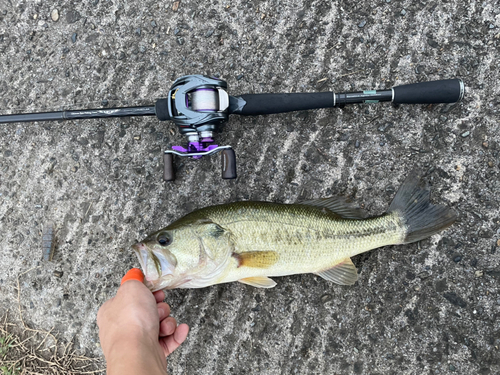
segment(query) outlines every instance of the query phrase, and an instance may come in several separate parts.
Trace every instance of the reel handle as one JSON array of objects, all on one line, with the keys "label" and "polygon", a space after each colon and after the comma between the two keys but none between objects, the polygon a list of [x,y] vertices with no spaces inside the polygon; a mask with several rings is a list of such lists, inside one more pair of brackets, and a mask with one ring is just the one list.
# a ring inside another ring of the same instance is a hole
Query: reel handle
[{"label": "reel handle", "polygon": [[449,79],[445,80],[442,80],[409,84],[393,87],[393,102],[396,104],[423,104],[446,103],[454,103],[463,99],[464,93],[464,85],[462,80],[458,79]]}]

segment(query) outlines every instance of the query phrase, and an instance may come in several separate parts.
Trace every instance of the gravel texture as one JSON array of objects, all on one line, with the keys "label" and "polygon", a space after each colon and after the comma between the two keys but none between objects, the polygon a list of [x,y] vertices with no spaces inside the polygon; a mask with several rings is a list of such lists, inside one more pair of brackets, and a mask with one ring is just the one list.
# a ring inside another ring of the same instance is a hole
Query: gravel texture
[{"label": "gravel texture", "polygon": [[[177,319],[193,327],[187,342],[168,360],[170,374],[498,374],[500,370],[500,178],[499,72],[500,12],[497,1],[328,1],[318,0],[210,1],[40,1],[0,1],[0,113],[149,104],[165,95],[174,79],[186,74],[217,75],[228,82],[230,94],[277,92],[351,91],[387,88],[399,84],[458,77],[466,83],[465,101],[454,105],[404,105],[376,104],[258,117],[231,117],[217,141],[234,146],[238,159],[238,180],[221,180],[219,156],[196,161],[176,159],[178,180],[170,184],[162,181],[162,150],[185,142],[172,123],[159,123],[155,117],[0,125],[0,310],[16,304],[16,275],[38,266],[20,278],[22,302],[28,324],[54,330],[89,356],[102,357],[95,320],[98,307],[116,292],[122,274],[138,263],[130,249],[131,243],[194,209],[209,205],[248,199],[291,203],[299,200],[336,195],[348,196],[374,214],[383,213],[406,174],[415,167],[423,169],[432,186],[434,201],[452,207],[460,218],[452,228],[420,243],[380,249],[354,258],[360,273],[359,281],[351,287],[333,285],[312,274],[278,278],[275,289],[261,290],[236,283],[197,290],[173,290],[166,295]],[[57,244],[52,263],[42,260],[41,235],[45,222],[55,223]]]}]

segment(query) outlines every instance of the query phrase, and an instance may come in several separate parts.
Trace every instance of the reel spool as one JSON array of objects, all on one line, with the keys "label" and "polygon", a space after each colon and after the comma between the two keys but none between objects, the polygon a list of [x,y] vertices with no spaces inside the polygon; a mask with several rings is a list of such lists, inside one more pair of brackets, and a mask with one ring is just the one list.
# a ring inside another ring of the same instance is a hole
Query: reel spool
[{"label": "reel spool", "polygon": [[192,92],[188,94],[187,101],[188,99],[187,107],[197,112],[216,112],[220,108],[219,103],[219,98],[218,91],[214,89],[204,88],[200,89],[197,89]]}]

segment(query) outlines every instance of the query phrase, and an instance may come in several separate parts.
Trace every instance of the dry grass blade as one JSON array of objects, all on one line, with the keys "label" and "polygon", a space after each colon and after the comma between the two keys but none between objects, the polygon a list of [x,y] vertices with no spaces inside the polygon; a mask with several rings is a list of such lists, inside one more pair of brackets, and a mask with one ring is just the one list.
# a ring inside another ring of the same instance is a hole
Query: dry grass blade
[{"label": "dry grass blade", "polygon": [[[99,360],[80,355],[72,348],[73,343],[71,341],[65,344],[59,341],[52,329],[48,331],[29,327],[24,321],[21,303],[21,296],[20,277],[38,267],[35,267],[17,276],[17,289],[18,319],[13,318],[10,313],[5,314],[0,322],[0,375],[69,375],[104,374],[105,370],[99,368],[101,364]],[[14,324],[15,320],[18,320],[18,324]]]}]

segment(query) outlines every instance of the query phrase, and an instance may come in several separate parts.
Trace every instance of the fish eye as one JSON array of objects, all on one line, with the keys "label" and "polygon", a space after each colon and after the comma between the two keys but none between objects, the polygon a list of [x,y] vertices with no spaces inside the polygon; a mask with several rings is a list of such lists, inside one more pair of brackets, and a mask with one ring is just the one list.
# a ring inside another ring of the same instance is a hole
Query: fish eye
[{"label": "fish eye", "polygon": [[158,243],[162,246],[166,246],[169,245],[172,241],[171,236],[167,233],[160,233],[157,238]]}]

